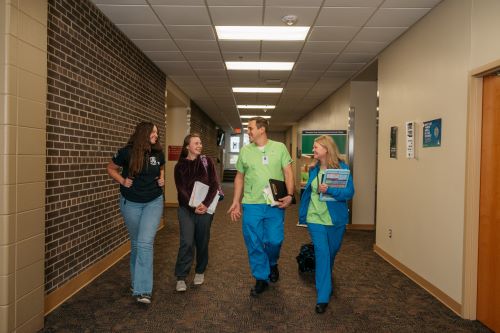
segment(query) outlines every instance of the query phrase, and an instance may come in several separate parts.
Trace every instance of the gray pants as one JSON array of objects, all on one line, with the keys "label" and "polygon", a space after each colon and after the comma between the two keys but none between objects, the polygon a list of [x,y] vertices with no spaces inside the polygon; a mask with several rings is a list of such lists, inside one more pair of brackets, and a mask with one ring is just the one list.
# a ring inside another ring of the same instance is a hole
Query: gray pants
[{"label": "gray pants", "polygon": [[195,246],[196,248],[196,265],[195,272],[199,274],[204,273],[208,263],[208,247],[210,236],[210,229],[213,215],[207,213],[202,215],[196,214],[188,208],[180,206],[178,210],[178,217],[180,229],[180,245],[175,270],[175,274],[178,280],[184,280],[189,273],[193,261]]}]

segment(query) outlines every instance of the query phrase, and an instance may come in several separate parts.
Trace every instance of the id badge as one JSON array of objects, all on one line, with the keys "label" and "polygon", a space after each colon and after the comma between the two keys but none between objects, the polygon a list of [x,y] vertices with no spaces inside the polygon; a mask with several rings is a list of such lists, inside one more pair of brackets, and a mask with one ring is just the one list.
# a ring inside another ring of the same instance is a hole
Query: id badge
[{"label": "id badge", "polygon": [[265,155],[263,156],[262,157],[262,161],[263,165],[269,165],[269,158]]}]

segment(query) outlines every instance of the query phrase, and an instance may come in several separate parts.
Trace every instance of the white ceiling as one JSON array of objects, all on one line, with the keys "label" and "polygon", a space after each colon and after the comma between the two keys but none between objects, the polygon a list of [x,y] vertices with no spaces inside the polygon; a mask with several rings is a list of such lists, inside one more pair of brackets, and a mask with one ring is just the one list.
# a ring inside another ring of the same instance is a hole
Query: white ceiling
[{"label": "white ceiling", "polygon": [[[90,0],[124,33],[174,82],[202,108],[216,123],[224,128],[241,127],[240,114],[264,114],[263,111],[236,110],[236,104],[277,104],[276,110],[269,110],[271,131],[284,130],[302,117],[374,60],[380,52],[442,0]],[[291,14],[298,16],[297,26],[312,26],[305,42],[287,41],[218,41],[215,32],[214,25],[273,25],[284,26],[281,17]],[[226,71],[224,62],[236,60],[257,61],[296,61],[293,71]],[[284,87],[283,94],[233,94],[231,88],[235,86],[247,86]]]}]

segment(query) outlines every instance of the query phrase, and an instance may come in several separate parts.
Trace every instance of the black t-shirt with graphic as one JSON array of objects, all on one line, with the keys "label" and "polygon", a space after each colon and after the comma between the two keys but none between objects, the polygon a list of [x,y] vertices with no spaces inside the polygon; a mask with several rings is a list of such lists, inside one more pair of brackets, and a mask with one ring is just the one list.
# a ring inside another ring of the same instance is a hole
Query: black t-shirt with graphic
[{"label": "black t-shirt with graphic", "polygon": [[[154,151],[152,150],[148,158],[145,158],[144,165],[140,173],[132,178],[133,182],[132,186],[129,188],[120,185],[120,193],[129,201],[143,203],[151,201],[163,194],[162,188],[158,185],[157,181],[160,176],[160,169],[165,163],[165,157],[162,151]],[[129,164],[132,151],[132,147],[129,145],[118,150],[118,151],[113,157],[111,161],[122,168],[121,175],[126,179],[129,175]]]}]

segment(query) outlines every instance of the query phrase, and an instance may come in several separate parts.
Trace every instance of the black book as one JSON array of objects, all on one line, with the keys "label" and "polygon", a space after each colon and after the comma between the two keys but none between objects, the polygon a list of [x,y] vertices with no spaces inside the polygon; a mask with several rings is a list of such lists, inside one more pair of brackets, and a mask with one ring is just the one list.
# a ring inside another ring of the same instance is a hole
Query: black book
[{"label": "black book", "polygon": [[[269,183],[271,188],[272,195],[274,200],[277,201],[282,198],[283,198],[288,195],[288,191],[286,187],[286,183],[284,181],[273,179],[269,179]],[[292,197],[292,204],[296,203],[295,197]]]}]

